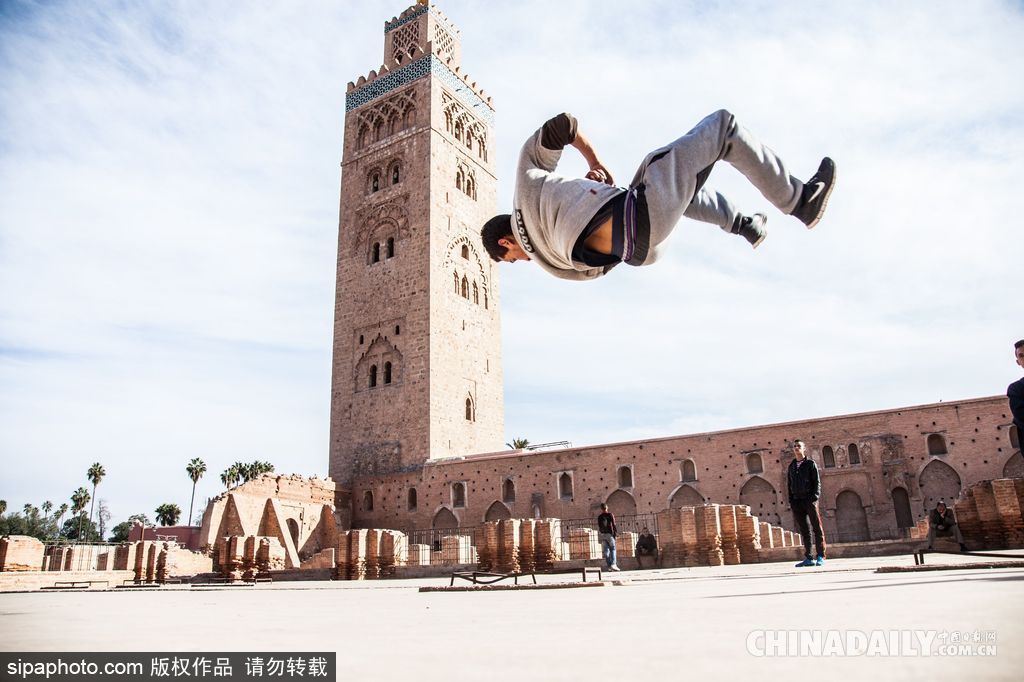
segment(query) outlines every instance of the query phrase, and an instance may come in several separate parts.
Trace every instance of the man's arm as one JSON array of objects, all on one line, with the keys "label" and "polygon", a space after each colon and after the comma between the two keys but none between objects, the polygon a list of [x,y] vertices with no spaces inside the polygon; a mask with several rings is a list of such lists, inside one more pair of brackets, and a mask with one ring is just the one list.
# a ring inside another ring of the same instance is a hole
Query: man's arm
[{"label": "man's arm", "polygon": [[1011,412],[1015,421],[1020,424],[1024,424],[1024,379],[1010,385],[1007,391]]},{"label": "man's arm", "polygon": [[812,466],[811,470],[812,484],[815,492],[813,500],[816,501],[821,497],[821,481],[818,469],[817,464],[811,460]]},{"label": "man's arm", "polygon": [[600,160],[588,138],[577,128],[575,139],[570,144],[579,151],[586,161],[590,169],[586,175],[586,178],[609,185],[614,185],[614,181],[611,173]]}]

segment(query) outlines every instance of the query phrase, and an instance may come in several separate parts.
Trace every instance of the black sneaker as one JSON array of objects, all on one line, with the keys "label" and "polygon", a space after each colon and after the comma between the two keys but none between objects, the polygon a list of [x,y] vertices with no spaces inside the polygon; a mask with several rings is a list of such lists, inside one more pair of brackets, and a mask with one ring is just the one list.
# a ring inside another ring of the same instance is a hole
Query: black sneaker
[{"label": "black sneaker", "polygon": [[808,229],[812,228],[819,222],[826,207],[830,195],[835,185],[836,173],[835,162],[826,156],[822,161],[816,173],[805,183],[802,196],[792,215],[804,222]]},{"label": "black sneaker", "polygon": [[731,230],[732,234],[738,234],[742,236],[756,249],[767,236],[766,230],[764,228],[767,219],[764,214],[757,213],[752,216],[737,215]]}]

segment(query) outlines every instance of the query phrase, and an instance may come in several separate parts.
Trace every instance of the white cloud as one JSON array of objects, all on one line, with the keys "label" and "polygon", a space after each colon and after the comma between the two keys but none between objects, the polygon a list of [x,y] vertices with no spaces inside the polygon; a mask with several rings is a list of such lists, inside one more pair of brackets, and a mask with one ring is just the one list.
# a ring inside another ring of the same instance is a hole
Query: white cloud
[{"label": "white cloud", "polygon": [[[575,113],[620,182],[627,182],[643,153],[677,136],[714,108],[727,107],[805,176],[826,152],[839,161],[840,182],[826,218],[814,232],[770,211],[768,241],[757,251],[707,225],[681,223],[665,261],[644,270],[621,266],[599,283],[564,284],[525,264],[504,268],[502,285],[508,437],[598,443],[999,393],[1015,375],[1008,342],[1023,335],[1017,268],[1016,183],[1023,170],[1022,91],[1011,86],[1024,68],[1022,11],[1014,3],[873,3],[817,8],[811,18],[802,3],[451,2],[440,7],[462,30],[464,68],[495,98],[498,109],[499,200],[507,206],[518,145],[545,118],[564,109]],[[383,1],[358,3],[71,5],[4,4],[0,21],[0,455],[14,464],[0,493],[12,506],[69,496],[94,460],[110,472],[100,490],[118,519],[169,500],[185,506],[190,487],[182,467],[194,455],[210,464],[198,496],[216,494],[218,473],[234,460],[270,459],[283,471],[325,474],[338,187],[345,84],[380,64],[383,22],[404,7]],[[768,206],[736,172],[723,166],[709,181],[753,212]],[[583,171],[569,150],[564,171]]]}]

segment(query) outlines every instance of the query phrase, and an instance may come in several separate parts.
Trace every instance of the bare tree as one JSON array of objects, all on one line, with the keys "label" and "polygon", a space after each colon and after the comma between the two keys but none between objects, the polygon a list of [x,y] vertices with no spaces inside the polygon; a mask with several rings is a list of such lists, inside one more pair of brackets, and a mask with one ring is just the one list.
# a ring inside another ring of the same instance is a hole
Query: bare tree
[{"label": "bare tree", "polygon": [[106,536],[107,525],[108,525],[111,518],[111,514],[106,500],[100,499],[98,502],[97,518],[98,530],[101,542]]}]

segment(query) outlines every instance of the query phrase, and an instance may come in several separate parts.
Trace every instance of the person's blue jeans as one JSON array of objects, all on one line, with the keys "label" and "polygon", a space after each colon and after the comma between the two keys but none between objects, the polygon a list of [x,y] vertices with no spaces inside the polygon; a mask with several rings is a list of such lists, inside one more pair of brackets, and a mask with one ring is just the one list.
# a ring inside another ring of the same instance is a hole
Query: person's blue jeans
[{"label": "person's blue jeans", "polygon": [[608,567],[616,565],[616,548],[615,537],[608,533],[600,533],[599,535],[602,551],[602,555]]}]

